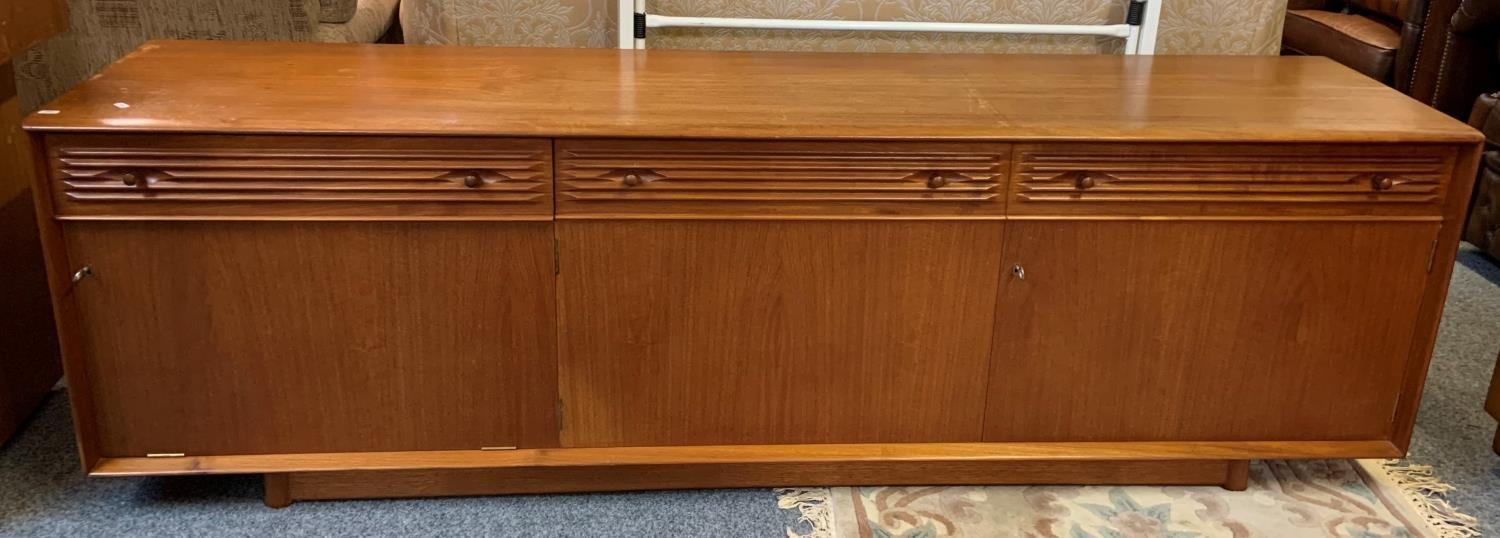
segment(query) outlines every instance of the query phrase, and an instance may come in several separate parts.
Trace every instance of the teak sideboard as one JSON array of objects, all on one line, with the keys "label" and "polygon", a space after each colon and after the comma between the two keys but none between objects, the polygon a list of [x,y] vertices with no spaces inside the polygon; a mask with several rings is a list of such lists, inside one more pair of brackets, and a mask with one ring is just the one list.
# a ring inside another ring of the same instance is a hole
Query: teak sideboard
[{"label": "teak sideboard", "polygon": [[915,55],[576,50],[153,41],[27,120],[39,151],[35,190],[83,462],[93,476],[264,472],[270,505],[301,499],[769,485],[976,483],[1182,483],[1244,488],[1249,459],[1396,457],[1407,449],[1481,146],[1478,132],[1330,61],[1318,58]]}]

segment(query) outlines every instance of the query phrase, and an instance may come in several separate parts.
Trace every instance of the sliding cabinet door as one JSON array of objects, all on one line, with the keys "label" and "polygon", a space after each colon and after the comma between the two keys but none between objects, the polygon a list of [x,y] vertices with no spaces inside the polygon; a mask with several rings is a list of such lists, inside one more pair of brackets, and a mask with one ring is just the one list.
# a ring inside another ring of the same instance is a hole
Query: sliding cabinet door
[{"label": "sliding cabinet door", "polygon": [[991,368],[985,441],[1088,441],[1365,440],[1388,439],[1439,223],[1154,221],[1028,221],[1009,224],[1004,263],[1024,269],[1004,278]]}]

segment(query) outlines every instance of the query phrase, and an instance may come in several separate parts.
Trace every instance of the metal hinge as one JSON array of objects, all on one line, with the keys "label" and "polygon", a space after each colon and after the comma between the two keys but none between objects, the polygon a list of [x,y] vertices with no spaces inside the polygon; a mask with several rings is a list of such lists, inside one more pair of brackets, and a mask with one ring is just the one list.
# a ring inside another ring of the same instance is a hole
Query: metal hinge
[{"label": "metal hinge", "polygon": [[1144,10],[1147,2],[1140,0],[1132,0],[1129,4],[1125,24],[1133,26],[1138,26],[1142,25],[1144,17]]},{"label": "metal hinge", "polygon": [[518,448],[514,446],[490,446],[486,447],[480,447],[479,450],[484,451],[502,451],[515,450]]},{"label": "metal hinge", "polygon": [[560,275],[560,241],[554,237],[554,275]]},{"label": "metal hinge", "polygon": [[634,13],[634,38],[639,39],[646,39],[646,13]]},{"label": "metal hinge", "polygon": [[149,453],[144,457],[151,458],[172,458],[185,457],[185,453]]},{"label": "metal hinge", "polygon": [[1433,240],[1430,247],[1429,258],[1427,266],[1427,272],[1431,273],[1434,267],[1435,263],[1435,259],[1438,248],[1438,240]]}]

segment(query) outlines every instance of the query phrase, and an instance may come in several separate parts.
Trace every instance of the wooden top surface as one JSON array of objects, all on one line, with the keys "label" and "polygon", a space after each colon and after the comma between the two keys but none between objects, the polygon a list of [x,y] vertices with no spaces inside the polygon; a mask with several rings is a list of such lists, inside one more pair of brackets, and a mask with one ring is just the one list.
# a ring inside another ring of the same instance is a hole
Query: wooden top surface
[{"label": "wooden top surface", "polygon": [[59,112],[29,117],[26,127],[42,131],[142,131],[240,133],[331,133],[588,137],[847,139],[1099,140],[1478,142],[1479,132],[1328,59],[1307,57],[1198,57],[704,52],[227,42],[153,41],[46,107]]}]

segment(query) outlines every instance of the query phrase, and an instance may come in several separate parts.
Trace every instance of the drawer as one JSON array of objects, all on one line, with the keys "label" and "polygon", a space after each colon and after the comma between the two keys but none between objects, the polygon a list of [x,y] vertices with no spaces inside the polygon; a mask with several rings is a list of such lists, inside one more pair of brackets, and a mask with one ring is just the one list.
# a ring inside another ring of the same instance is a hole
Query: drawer
[{"label": "drawer", "polygon": [[1003,185],[1009,159],[1009,144],[975,143],[711,141],[608,140],[558,140],[558,218],[929,218],[953,217],[1002,218],[1004,213]]},{"label": "drawer", "polygon": [[1457,154],[1450,146],[1392,145],[1037,144],[1017,145],[1009,214],[1015,216],[1235,216],[1420,217],[1441,218],[1445,184]]},{"label": "drawer", "polygon": [[48,136],[46,142],[56,213],[60,219],[238,219],[355,218],[362,219],[452,218],[470,220],[551,220],[551,152],[549,139],[423,138],[352,136],[226,136],[73,134]]}]

